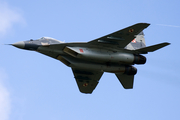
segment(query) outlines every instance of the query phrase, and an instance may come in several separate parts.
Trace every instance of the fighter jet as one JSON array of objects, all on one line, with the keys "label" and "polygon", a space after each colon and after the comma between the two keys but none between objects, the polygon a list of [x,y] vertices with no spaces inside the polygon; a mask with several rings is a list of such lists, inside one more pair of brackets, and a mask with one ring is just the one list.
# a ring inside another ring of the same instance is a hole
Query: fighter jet
[{"label": "fighter jet", "polygon": [[49,37],[43,37],[39,39],[35,40],[31,40],[18,42],[10,45],[12,45],[20,49],[35,51],[43,54],[58,60],[65,64],[66,66],[71,67],[80,92],[85,93],[92,93],[98,84],[100,79],[104,72],[115,73],[120,82],[125,89],[132,89],[134,81],[134,76],[137,72],[137,69],[132,65],[138,64],[138,65],[146,63],[146,57],[140,54],[147,54],[148,52],[152,52],[157,50],[170,44],[170,43],[166,42],[146,47],[143,30],[151,24],[145,23],[139,23],[123,29],[104,36],[88,42],[65,43]]}]

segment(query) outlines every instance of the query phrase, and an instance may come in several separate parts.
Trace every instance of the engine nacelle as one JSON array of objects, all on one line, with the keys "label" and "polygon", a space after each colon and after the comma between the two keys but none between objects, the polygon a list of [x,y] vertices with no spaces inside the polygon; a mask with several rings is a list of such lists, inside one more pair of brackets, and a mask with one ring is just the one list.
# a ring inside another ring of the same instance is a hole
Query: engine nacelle
[{"label": "engine nacelle", "polygon": [[135,67],[131,66],[127,66],[126,65],[124,74],[131,75],[135,75],[137,73],[137,69]]},{"label": "engine nacelle", "polygon": [[141,55],[134,55],[134,62],[132,63],[137,64],[145,64],[146,62],[146,57],[145,57]]}]

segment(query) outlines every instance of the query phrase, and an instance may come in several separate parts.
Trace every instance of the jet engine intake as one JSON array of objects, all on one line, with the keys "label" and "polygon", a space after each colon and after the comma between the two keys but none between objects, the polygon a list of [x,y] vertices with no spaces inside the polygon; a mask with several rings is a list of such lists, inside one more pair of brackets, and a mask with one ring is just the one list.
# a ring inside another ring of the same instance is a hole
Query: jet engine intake
[{"label": "jet engine intake", "polygon": [[132,63],[137,64],[145,64],[146,62],[146,57],[145,57],[141,55],[134,55],[134,62]]},{"label": "jet engine intake", "polygon": [[131,75],[135,75],[137,73],[137,69],[135,67],[131,66],[127,66],[126,65],[124,74]]}]

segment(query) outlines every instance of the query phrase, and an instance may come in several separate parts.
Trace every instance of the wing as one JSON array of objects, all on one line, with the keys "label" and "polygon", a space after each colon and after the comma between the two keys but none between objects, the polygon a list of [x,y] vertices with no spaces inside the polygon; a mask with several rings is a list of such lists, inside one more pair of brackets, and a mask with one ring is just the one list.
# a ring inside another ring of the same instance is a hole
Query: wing
[{"label": "wing", "polygon": [[97,85],[99,81],[99,80],[101,77],[103,73],[103,72],[91,70],[87,70],[72,68],[73,73],[77,83],[78,87],[80,91],[80,92],[85,93],[89,93],[89,94],[93,92],[93,91]]},{"label": "wing", "polygon": [[135,75],[131,75],[121,74],[116,73],[117,78],[118,78],[122,85],[125,89],[132,89],[133,88],[134,76]]},{"label": "wing", "polygon": [[112,47],[123,48],[129,44],[127,43],[129,43],[136,37],[134,36],[138,34],[142,31],[150,25],[151,24],[143,23],[140,23],[133,25],[129,27],[123,29],[107,35],[97,39],[93,40],[89,42],[88,43],[92,45],[95,45],[101,47]]}]

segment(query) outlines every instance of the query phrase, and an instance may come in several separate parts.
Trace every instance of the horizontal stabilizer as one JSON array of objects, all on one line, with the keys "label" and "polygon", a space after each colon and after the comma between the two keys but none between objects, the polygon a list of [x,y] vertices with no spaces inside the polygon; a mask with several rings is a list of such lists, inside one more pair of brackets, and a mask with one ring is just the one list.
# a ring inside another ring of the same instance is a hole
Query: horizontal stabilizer
[{"label": "horizontal stabilizer", "polygon": [[149,52],[153,52],[157,50],[170,44],[170,43],[165,42],[163,43],[162,43],[154,45],[148,47],[144,47],[144,48],[134,50],[135,53],[140,54],[147,54]]},{"label": "horizontal stabilizer", "polygon": [[124,74],[116,73],[117,78],[118,78],[122,85],[125,89],[132,89],[133,87],[134,79],[134,75],[128,75]]}]

